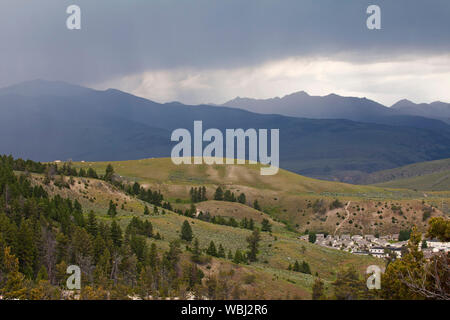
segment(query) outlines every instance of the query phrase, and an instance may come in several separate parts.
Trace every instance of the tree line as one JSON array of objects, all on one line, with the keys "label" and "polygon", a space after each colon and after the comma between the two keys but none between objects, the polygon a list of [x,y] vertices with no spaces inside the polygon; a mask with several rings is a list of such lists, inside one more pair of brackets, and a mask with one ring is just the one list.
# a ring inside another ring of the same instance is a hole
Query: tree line
[{"label": "tree line", "polygon": [[[17,161],[9,157],[1,156],[0,161],[0,294],[5,299],[58,299],[67,298],[66,281],[68,277],[67,266],[78,265],[82,272],[82,288],[80,294],[82,299],[126,299],[131,295],[137,295],[141,297],[167,297],[182,296],[188,292],[194,292],[198,297],[218,298],[220,285],[226,285],[214,278],[208,278],[203,281],[204,275],[193,261],[186,262],[182,259],[183,253],[180,240],[171,241],[168,249],[164,250],[157,247],[157,240],[163,238],[153,227],[151,222],[134,217],[125,226],[116,219],[112,219],[108,222],[98,220],[94,212],[84,213],[80,202],[56,195],[52,197],[40,186],[32,186],[25,172],[17,174],[13,172],[22,170],[44,173],[52,166],[26,161]],[[111,170],[106,170],[105,179],[111,181]]]}]

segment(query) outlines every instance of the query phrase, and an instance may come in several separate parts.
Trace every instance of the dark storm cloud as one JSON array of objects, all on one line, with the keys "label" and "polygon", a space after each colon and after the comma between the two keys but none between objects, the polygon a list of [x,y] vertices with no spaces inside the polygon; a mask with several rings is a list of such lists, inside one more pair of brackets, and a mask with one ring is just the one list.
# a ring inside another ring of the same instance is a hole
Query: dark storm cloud
[{"label": "dark storm cloud", "polygon": [[[1,0],[0,8],[0,86],[35,78],[59,79],[79,83],[91,83],[146,70],[182,67],[207,68],[230,68],[260,64],[265,61],[293,56],[335,55],[354,62],[376,59],[392,58],[401,53],[423,54],[448,52],[450,45],[449,0],[370,0],[182,0],[42,0],[38,1],[20,0]],[[73,3],[82,8],[82,31],[70,31],[65,28],[66,8]],[[382,31],[369,31],[366,27],[366,8],[371,4],[378,4],[382,10]]]}]

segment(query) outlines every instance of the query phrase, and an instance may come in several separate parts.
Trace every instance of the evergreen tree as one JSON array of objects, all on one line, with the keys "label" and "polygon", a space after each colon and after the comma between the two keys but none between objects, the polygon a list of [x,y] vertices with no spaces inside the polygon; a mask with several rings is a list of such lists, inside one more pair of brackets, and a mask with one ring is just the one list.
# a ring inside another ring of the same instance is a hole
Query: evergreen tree
[{"label": "evergreen tree", "polygon": [[259,201],[255,199],[254,203],[253,204],[254,209],[260,211],[261,211],[261,208],[258,202]]},{"label": "evergreen tree", "polygon": [[141,191],[141,187],[139,183],[138,182],[134,182],[133,186],[132,187],[132,194],[137,195],[139,195]]},{"label": "evergreen tree", "polygon": [[243,262],[244,262],[244,258],[242,252],[238,249],[236,249],[235,254],[233,260],[234,263],[239,264]]},{"label": "evergreen tree", "polygon": [[206,188],[204,185],[201,190],[201,201],[207,201],[206,192]]},{"label": "evergreen tree", "polygon": [[311,271],[308,263],[304,261],[303,261],[299,271],[306,274],[311,274]]},{"label": "evergreen tree", "polygon": [[232,192],[231,194],[230,190],[226,190],[224,194],[223,200],[226,201],[230,201],[231,203],[232,199]]},{"label": "evergreen tree", "polygon": [[23,220],[19,228],[17,236],[17,256],[19,260],[19,267],[20,272],[31,278],[34,272],[34,261],[37,254],[35,244],[33,237],[33,231],[29,220]]},{"label": "evergreen tree", "polygon": [[241,193],[238,198],[238,202],[242,204],[245,204],[246,202],[246,197],[244,193]]},{"label": "evergreen tree", "polygon": [[80,168],[78,175],[80,177],[86,177],[86,171],[82,168]]},{"label": "evergreen tree", "polygon": [[261,230],[264,232],[271,232],[272,230],[271,224],[270,223],[268,219],[264,218],[262,221],[262,225]]},{"label": "evergreen tree", "polygon": [[261,241],[259,230],[258,228],[255,228],[252,234],[246,239],[248,243],[248,255],[247,253],[248,260],[252,262],[257,261],[257,255],[259,251],[259,249],[258,251],[260,239]]},{"label": "evergreen tree", "polygon": [[149,215],[150,214],[149,209],[147,205],[145,205],[144,211],[144,215]]},{"label": "evergreen tree", "polygon": [[110,230],[110,235],[114,245],[118,247],[120,247],[122,243],[122,231],[120,227],[115,220],[113,220]]},{"label": "evergreen tree", "polygon": [[214,200],[221,201],[225,200],[224,199],[223,190],[220,186],[216,189],[214,196]]},{"label": "evergreen tree", "polygon": [[211,241],[208,248],[206,252],[208,255],[216,257],[217,256],[217,252],[215,244],[211,239]]},{"label": "evergreen tree", "polygon": [[97,173],[96,172],[93,168],[89,168],[87,172],[87,177],[92,178],[93,178],[97,179],[98,177]]},{"label": "evergreen tree", "polygon": [[192,230],[190,224],[186,219],[183,223],[181,230],[181,239],[186,241],[191,242],[193,237],[193,236]]},{"label": "evergreen tree", "polygon": [[222,245],[223,244],[219,244],[218,253],[217,251],[217,256],[220,258],[225,258],[225,251]]},{"label": "evergreen tree", "polygon": [[106,181],[111,182],[114,174],[114,170],[111,164],[108,164],[105,172],[104,179]]},{"label": "evergreen tree", "polygon": [[109,203],[109,208],[107,214],[111,217],[115,217],[117,214],[117,210],[116,206],[111,199]]},{"label": "evergreen tree", "polygon": [[42,265],[36,277],[36,281],[38,282],[41,281],[50,279],[48,277],[47,269]]},{"label": "evergreen tree", "polygon": [[251,217],[249,221],[248,228],[250,230],[254,230],[255,228],[255,226],[254,221]]},{"label": "evergreen tree", "polygon": [[193,245],[192,254],[192,258],[191,256],[192,261],[196,263],[200,262],[201,252],[199,245],[199,242],[197,238],[195,238]]},{"label": "evergreen tree", "polygon": [[86,229],[87,227],[87,230],[91,235],[95,237],[97,234],[98,229],[97,222],[94,212],[91,210],[88,215],[88,219]]},{"label": "evergreen tree", "polygon": [[242,228],[247,229],[248,229],[248,219],[245,217],[242,221],[241,219],[241,223],[240,223]]}]

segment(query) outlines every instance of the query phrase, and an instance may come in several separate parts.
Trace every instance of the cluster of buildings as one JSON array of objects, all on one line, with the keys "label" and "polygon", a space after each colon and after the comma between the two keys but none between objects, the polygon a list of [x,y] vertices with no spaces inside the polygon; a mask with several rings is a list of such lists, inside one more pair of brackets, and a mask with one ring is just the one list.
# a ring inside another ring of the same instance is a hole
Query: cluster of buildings
[{"label": "cluster of buildings", "polygon": [[[315,244],[326,247],[350,252],[354,254],[363,255],[371,255],[378,258],[385,258],[394,253],[397,258],[400,258],[407,247],[408,241],[398,241],[399,236],[398,234],[394,234],[377,237],[373,235],[354,235],[352,236],[348,234],[338,235],[332,235],[316,234],[316,239]],[[424,254],[424,257],[428,259],[435,254],[441,252],[450,252],[450,242],[441,242],[433,240],[426,240],[424,248],[420,247]],[[309,235],[300,236],[300,240],[309,241]]]}]

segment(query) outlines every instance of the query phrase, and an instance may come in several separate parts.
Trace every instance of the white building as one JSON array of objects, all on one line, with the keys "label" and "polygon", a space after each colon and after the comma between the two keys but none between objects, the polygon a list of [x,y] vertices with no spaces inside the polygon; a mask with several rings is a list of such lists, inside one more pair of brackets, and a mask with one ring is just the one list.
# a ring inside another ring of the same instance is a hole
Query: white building
[{"label": "white building", "polygon": [[379,258],[384,258],[388,255],[386,255],[384,247],[373,247],[369,249],[369,253],[373,256]]},{"label": "white building", "polygon": [[441,251],[448,252],[450,251],[450,242],[443,242],[431,240],[432,241],[426,241],[428,249],[429,248],[430,248],[435,252]]}]

